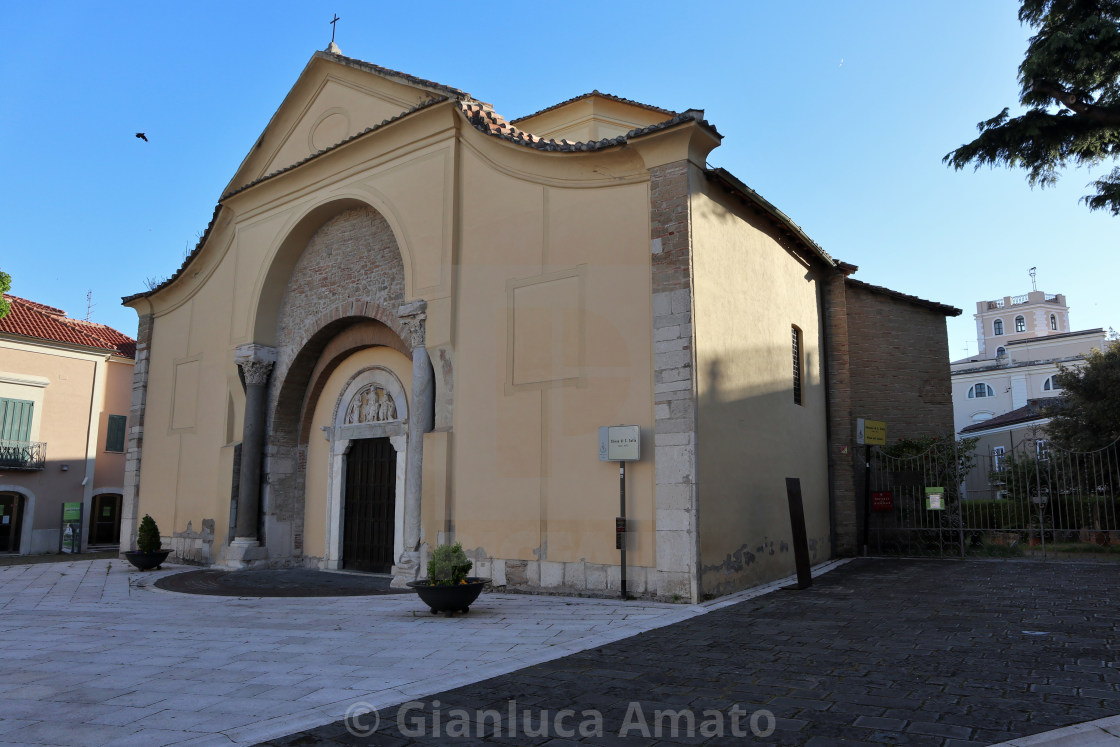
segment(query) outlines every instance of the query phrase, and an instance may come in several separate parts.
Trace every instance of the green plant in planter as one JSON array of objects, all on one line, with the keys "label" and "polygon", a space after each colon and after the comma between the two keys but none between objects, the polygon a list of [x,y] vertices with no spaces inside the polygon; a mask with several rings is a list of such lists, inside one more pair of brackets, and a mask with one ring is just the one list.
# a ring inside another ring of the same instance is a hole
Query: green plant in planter
[{"label": "green plant in planter", "polygon": [[146,553],[152,553],[160,551],[162,546],[159,529],[153,518],[149,515],[145,514],[140,523],[138,528],[137,539],[137,547],[139,552]]},{"label": "green plant in planter", "polygon": [[467,558],[459,542],[453,545],[441,545],[435,548],[428,562],[427,569],[429,584],[435,586],[447,586],[465,584],[467,575],[473,566],[472,561]]}]

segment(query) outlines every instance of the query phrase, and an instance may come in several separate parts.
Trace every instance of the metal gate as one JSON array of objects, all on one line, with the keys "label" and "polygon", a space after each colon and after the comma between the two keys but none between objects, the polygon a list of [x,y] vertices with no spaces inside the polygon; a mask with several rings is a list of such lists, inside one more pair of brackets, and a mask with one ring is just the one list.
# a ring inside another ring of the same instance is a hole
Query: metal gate
[{"label": "metal gate", "polygon": [[873,449],[869,476],[871,500],[866,543],[872,553],[915,556],[1012,556],[1045,557],[1071,553],[1115,553],[1120,558],[1120,440],[1093,452],[1071,452],[1049,444],[1043,435],[1035,434],[1014,444],[1010,449],[999,447],[965,452],[956,441],[934,442],[918,453],[902,451],[897,447]]}]

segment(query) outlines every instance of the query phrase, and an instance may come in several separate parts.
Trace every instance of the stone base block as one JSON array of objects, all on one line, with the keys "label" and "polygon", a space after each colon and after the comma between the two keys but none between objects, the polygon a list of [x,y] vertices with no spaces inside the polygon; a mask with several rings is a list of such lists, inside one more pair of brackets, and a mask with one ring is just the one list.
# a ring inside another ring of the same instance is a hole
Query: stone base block
[{"label": "stone base block", "polygon": [[225,550],[222,559],[218,566],[232,570],[239,570],[254,567],[259,567],[263,564],[267,564],[268,558],[268,548],[261,547],[255,538],[235,538]]},{"label": "stone base block", "polygon": [[390,585],[391,588],[407,588],[407,582],[419,580],[421,565],[419,552],[404,552],[392,569],[392,579]]}]

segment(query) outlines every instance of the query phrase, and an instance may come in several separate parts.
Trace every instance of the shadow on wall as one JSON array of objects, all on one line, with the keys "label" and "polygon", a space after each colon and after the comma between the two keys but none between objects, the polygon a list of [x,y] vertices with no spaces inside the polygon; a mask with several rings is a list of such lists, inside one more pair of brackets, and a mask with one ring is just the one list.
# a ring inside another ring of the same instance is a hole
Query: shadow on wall
[{"label": "shadow on wall", "polygon": [[777,346],[750,348],[703,362],[697,424],[698,504],[702,594],[711,597],[789,575],[795,571],[785,477],[797,477],[801,482],[811,559],[814,563],[829,559],[829,509],[825,394],[819,357],[815,350],[805,356],[801,404],[795,404],[791,349]]},{"label": "shadow on wall", "polygon": [[[78,549],[85,544],[113,544],[118,537],[115,532],[119,525],[121,509],[119,492],[105,492],[98,486],[83,485],[86,476],[84,456],[71,459],[48,458],[40,462],[36,449],[6,448],[0,453],[0,553],[38,554],[57,553],[67,526]],[[68,515],[64,523],[63,504],[78,504],[81,508],[80,515]],[[88,489],[92,496],[87,500],[83,499]],[[116,522],[116,527],[105,526],[107,522]],[[50,454],[48,441],[46,451]]]}]

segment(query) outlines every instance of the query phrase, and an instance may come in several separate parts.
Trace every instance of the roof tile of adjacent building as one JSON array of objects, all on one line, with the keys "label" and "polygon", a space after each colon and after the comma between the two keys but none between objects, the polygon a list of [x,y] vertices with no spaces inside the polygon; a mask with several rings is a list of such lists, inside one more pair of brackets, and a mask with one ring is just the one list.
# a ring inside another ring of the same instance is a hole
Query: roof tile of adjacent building
[{"label": "roof tile of adjacent building", "polygon": [[1006,346],[1018,345],[1043,342],[1059,339],[1085,335],[1104,335],[1104,328],[1095,328],[1085,330],[1062,333],[1049,334],[1041,336],[1021,338],[1014,340],[1009,340],[1003,343]]},{"label": "roof tile of adjacent building", "polygon": [[849,277],[844,281],[849,285],[907,302],[913,305],[924,307],[937,311],[948,316],[958,316],[962,314],[962,310],[951,306],[927,300],[914,296],[895,291],[885,287],[874,285]]},{"label": "roof tile of adjacent building", "polygon": [[3,298],[11,303],[9,313],[0,320],[0,334],[6,334],[111,351],[119,357],[135,358],[136,341],[120,332],[103,324],[68,318],[63,310],[11,295],[5,294]]},{"label": "roof tile of adjacent building", "polygon": [[[975,433],[997,428],[1033,421],[1048,417],[1044,411],[1044,401],[1039,399],[1030,399],[1024,406],[998,416],[973,424],[961,429],[960,434]],[[1045,401],[1045,405],[1053,406],[1056,402],[1056,398],[1051,398]]]}]

